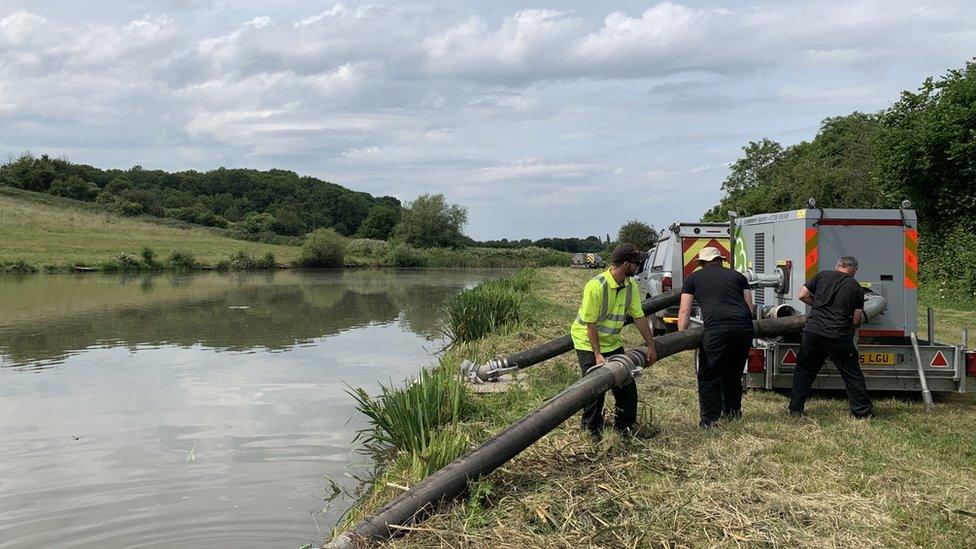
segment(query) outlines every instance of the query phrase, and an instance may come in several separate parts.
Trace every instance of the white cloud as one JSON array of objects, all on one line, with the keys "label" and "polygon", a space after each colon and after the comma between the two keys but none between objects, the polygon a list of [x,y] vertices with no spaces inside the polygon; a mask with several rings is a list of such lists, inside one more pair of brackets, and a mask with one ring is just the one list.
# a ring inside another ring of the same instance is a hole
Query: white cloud
[{"label": "white cloud", "polygon": [[[592,4],[564,4],[568,9],[519,9],[412,4],[339,4],[311,9],[287,2],[271,10],[259,3],[163,2],[144,0],[131,6],[94,0],[81,10],[55,3],[14,0],[0,24],[0,153],[54,152],[104,166],[153,165],[168,169],[210,169],[222,164],[285,168],[324,177],[355,188],[408,198],[435,188],[453,200],[471,199],[472,233],[482,237],[606,232],[597,217],[581,226],[573,211],[573,202],[611,209],[615,203],[599,193],[640,193],[626,203],[660,217],[696,217],[714,199],[724,169],[747,140],[768,136],[791,140],[809,138],[823,117],[885,107],[903,89],[917,86],[924,77],[960,65],[976,51],[976,13],[968,2],[840,1],[746,5],[652,2],[629,12],[602,10]],[[659,202],[661,194],[680,187],[703,200]],[[506,204],[514,193],[528,198],[516,207]]]}]

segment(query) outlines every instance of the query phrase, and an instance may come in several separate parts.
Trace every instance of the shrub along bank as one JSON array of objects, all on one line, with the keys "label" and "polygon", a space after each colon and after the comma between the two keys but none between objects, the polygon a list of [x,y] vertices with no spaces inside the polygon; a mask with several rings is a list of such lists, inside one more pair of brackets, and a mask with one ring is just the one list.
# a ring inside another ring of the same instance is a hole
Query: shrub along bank
[{"label": "shrub along bank", "polygon": [[[596,447],[580,434],[576,417],[571,419],[490,476],[474,484],[464,500],[445,504],[391,547],[463,546],[467,547],[688,546],[764,545],[813,547],[968,546],[976,536],[976,497],[971,488],[976,482],[976,439],[975,395],[940,396],[934,414],[925,414],[920,399],[909,395],[878,397],[878,417],[867,422],[850,420],[843,395],[820,395],[810,402],[808,417],[792,421],[786,414],[786,397],[775,392],[751,391],[745,395],[743,419],[706,432],[697,427],[697,398],[692,355],[684,352],[653,365],[638,382],[641,421],[662,431],[650,441],[624,441],[609,435]],[[524,371],[524,385],[502,394],[472,395],[455,374],[463,358],[479,361],[516,352],[566,333],[588,273],[569,269],[539,269],[523,291],[524,316],[483,338],[457,343],[441,356],[436,367],[438,388],[432,400],[450,408],[409,420],[409,437],[428,439],[412,446],[396,442],[405,435],[368,439],[386,451],[374,480],[338,529],[380,507],[435,469],[511,424],[579,377],[573,352]],[[429,406],[420,394],[431,390],[423,378],[406,389],[386,387],[372,404],[381,409],[388,397],[404,415]],[[973,313],[940,308],[938,333],[956,335],[963,326],[974,328]],[[641,345],[639,334],[632,327],[624,330],[626,346]],[[369,411],[393,426],[386,411]],[[431,427],[420,435],[421,422]]]}]

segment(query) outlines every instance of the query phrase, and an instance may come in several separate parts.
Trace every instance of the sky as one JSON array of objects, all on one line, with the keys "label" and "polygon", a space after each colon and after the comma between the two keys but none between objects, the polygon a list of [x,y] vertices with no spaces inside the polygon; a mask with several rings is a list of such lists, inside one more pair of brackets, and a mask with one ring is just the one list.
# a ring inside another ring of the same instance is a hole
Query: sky
[{"label": "sky", "polygon": [[480,240],[605,235],[636,218],[662,229],[674,221],[694,221],[721,198],[720,186],[745,143],[767,137],[788,145],[813,138],[823,117],[882,110],[925,79],[962,66],[976,54],[976,12],[969,1],[667,2],[524,2],[520,1],[362,2],[171,0],[102,1],[0,0],[0,152],[5,158],[29,151],[105,168],[208,170],[222,167],[292,170],[376,195],[392,195],[407,203],[422,193],[440,193],[469,210],[468,235]]}]

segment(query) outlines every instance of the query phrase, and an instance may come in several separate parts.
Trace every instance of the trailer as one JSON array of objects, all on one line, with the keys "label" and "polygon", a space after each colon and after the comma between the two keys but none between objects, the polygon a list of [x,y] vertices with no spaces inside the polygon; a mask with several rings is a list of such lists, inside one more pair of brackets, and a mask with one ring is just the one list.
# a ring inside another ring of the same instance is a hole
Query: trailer
[{"label": "trailer", "polygon": [[590,269],[599,268],[601,269],[606,267],[606,263],[599,254],[591,253],[575,253],[571,258],[571,267],[576,268]]},{"label": "trailer", "polygon": [[[917,332],[918,261],[917,256],[919,237],[916,213],[909,209],[821,209],[811,201],[811,208],[807,209],[737,218],[732,219],[732,266],[752,278],[779,279],[775,287],[755,288],[754,298],[759,314],[769,316],[790,308],[806,314],[809,308],[796,297],[801,287],[819,271],[833,269],[840,256],[855,256],[860,264],[856,277],[866,293],[873,293],[886,298],[887,306],[885,313],[860,326],[856,333],[861,365],[869,390],[920,391],[926,396],[926,405],[931,405],[930,392],[976,392],[976,354],[969,349],[965,330],[958,345],[936,340],[932,312],[930,308],[927,333],[922,338]],[[799,350],[799,334],[776,338],[755,340],[745,367],[745,383],[748,388],[787,389],[792,387],[792,378]],[[813,385],[816,389],[842,389],[845,385],[829,360]]]},{"label": "trailer", "polygon": [[[681,222],[673,224],[662,234],[655,247],[651,250],[642,270],[637,276],[638,285],[642,299],[649,299],[664,293],[681,288],[684,278],[700,268],[697,258],[699,251],[706,246],[716,247],[725,254],[729,253],[730,243],[729,239],[730,227],[729,223],[697,222]],[[668,333],[676,330],[678,307],[674,306],[658,312],[649,319],[656,334]]]}]

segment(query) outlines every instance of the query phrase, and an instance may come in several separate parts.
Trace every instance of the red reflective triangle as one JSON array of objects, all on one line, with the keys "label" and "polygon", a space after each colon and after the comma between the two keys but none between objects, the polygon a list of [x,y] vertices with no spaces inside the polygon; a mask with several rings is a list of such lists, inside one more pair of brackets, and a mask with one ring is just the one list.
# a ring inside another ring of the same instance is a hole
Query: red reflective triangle
[{"label": "red reflective triangle", "polygon": [[930,364],[931,367],[948,367],[949,363],[941,351],[938,351],[935,356],[932,360]]},{"label": "red reflective triangle", "polygon": [[795,365],[797,362],[797,357],[792,349],[788,349],[782,360],[782,364],[787,365]]}]

